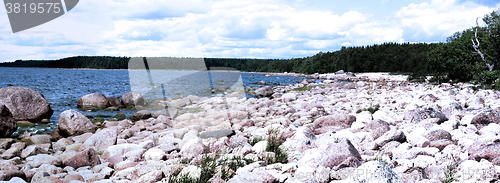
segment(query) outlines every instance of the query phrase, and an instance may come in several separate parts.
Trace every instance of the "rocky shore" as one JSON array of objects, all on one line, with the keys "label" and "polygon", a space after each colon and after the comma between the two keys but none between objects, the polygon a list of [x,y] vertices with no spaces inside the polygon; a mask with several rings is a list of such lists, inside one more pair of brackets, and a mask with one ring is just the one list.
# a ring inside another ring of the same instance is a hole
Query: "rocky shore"
[{"label": "rocky shore", "polygon": [[[21,182],[240,182],[454,182],[494,182],[500,180],[500,92],[492,90],[482,90],[466,83],[436,85],[406,82],[395,76],[380,74],[358,74],[339,73],[328,75],[317,75],[325,81],[318,83],[306,80],[297,84],[286,86],[264,86],[254,92],[263,98],[240,98],[235,94],[212,98],[189,96],[166,100],[150,101],[154,106],[170,106],[168,111],[152,112],[143,109],[127,119],[118,119],[101,122],[93,122],[76,110],[67,110],[60,115],[59,126],[55,133],[41,135],[25,133],[15,139],[7,137],[16,121],[8,105],[0,104],[0,130],[4,137],[0,139],[0,181]],[[110,107],[99,94],[92,94],[82,98],[78,105]],[[137,104],[141,97],[130,93],[129,102],[113,99],[116,104],[127,105]],[[351,82],[340,83],[335,81],[341,78],[350,78]]]}]

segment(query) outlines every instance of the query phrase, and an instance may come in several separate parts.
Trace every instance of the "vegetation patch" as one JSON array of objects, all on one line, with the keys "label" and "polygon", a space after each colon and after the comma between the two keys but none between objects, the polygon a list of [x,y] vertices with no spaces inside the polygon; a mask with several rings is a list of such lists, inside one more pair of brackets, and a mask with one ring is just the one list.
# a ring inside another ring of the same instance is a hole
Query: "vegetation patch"
[{"label": "vegetation patch", "polygon": [[358,109],[356,112],[357,114],[362,112],[363,111],[368,111],[372,114],[373,114],[377,111],[378,111],[380,107],[378,106],[380,105],[375,105],[377,106],[362,109]]},{"label": "vegetation patch", "polygon": [[124,113],[121,113],[117,114],[111,117],[115,118],[120,121],[126,119],[126,115]]},{"label": "vegetation patch", "polygon": [[266,160],[265,160],[267,164],[282,163],[287,163],[288,161],[288,154],[282,148],[278,147],[285,142],[285,139],[278,129],[269,129],[268,132],[268,136],[267,141],[268,143],[266,149],[267,152],[274,152],[274,157],[269,157],[271,156],[266,157]]},{"label": "vegetation patch", "polygon": [[309,91],[314,88],[318,87],[322,88],[326,88],[328,86],[324,85],[317,85],[311,86],[313,85],[307,85],[309,86],[305,86],[292,89],[291,91]]}]

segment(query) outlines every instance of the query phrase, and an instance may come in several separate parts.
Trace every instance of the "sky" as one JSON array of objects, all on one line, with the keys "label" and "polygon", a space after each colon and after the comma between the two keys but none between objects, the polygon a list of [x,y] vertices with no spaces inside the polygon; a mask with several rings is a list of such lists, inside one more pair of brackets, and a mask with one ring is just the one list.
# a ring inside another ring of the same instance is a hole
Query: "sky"
[{"label": "sky", "polygon": [[[0,62],[36,59],[58,59],[67,57],[84,55],[91,56],[100,56],[195,57],[256,58],[293,58],[311,56],[319,52],[335,51],[344,46],[362,46],[392,42],[430,43],[443,42],[455,32],[476,26],[476,17],[481,17],[500,7],[500,0],[314,0],[182,0],[82,0],[70,11],[58,18],[36,27],[13,34],[5,8],[0,8]],[[485,24],[480,20],[479,25]]]}]

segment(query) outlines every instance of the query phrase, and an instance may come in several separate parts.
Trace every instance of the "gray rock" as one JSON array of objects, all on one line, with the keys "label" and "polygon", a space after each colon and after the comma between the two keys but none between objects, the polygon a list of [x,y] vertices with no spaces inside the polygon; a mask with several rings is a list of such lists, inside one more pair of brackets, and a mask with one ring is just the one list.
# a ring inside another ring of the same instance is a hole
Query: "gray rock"
[{"label": "gray rock", "polygon": [[272,95],[274,93],[273,88],[272,86],[264,86],[256,90],[255,91],[255,96],[260,97],[268,97]]},{"label": "gray rock", "polygon": [[143,119],[147,119],[151,117],[151,112],[147,110],[141,110],[139,111],[138,111],[131,115],[130,119],[134,121],[137,121]]},{"label": "gray rock", "polygon": [[452,137],[450,133],[444,130],[440,129],[429,132],[426,136],[425,136],[428,140],[432,142],[433,141],[444,139],[450,140],[451,142],[452,138]]},{"label": "gray rock", "polygon": [[232,137],[230,136],[235,135],[235,131],[233,130],[219,130],[215,131],[209,131],[201,133],[199,137],[203,139],[211,138],[215,138],[218,139],[222,137]]},{"label": "gray rock", "polygon": [[81,167],[90,166],[95,166],[101,164],[99,156],[95,150],[91,148],[77,154],[71,158],[65,161],[64,160],[64,165],[69,166],[70,166],[76,169]]},{"label": "gray rock", "polygon": [[388,131],[374,141],[375,144],[374,149],[377,149],[383,146],[387,143],[393,141],[397,141],[402,143],[406,141],[406,138],[405,133],[399,130],[393,129],[389,131]]},{"label": "gray rock", "polygon": [[[299,166],[304,164],[313,168],[321,166],[330,168],[336,170],[346,167],[358,167],[361,163],[362,159],[358,151],[352,144],[349,139],[345,138],[335,139],[332,137],[322,137],[325,138],[331,138],[328,144],[321,144],[326,148],[315,148],[309,149],[304,152],[304,156],[298,161]],[[326,142],[325,140],[321,142]]]},{"label": "gray rock", "polygon": [[15,141],[14,139],[8,138],[0,138],[0,149],[9,149],[11,146]]},{"label": "gray rock", "polygon": [[97,132],[85,141],[80,148],[80,152],[87,149],[92,148],[98,151],[103,151],[107,149],[109,147],[116,144],[117,138],[117,133],[118,131],[114,128],[107,128]]},{"label": "gray rock", "polygon": [[143,106],[144,104],[144,100],[141,94],[137,92],[130,92],[125,94],[121,96],[122,104],[125,107],[130,107],[128,106],[136,107],[134,106],[139,105]]},{"label": "gray rock", "polygon": [[107,100],[109,104],[109,106],[120,106],[122,105],[120,100],[116,97],[107,97]]},{"label": "gray rock", "polygon": [[170,117],[165,115],[159,115],[157,118],[155,123],[161,123],[165,124],[169,127],[173,127],[173,123]]},{"label": "gray rock", "polygon": [[500,113],[499,113],[494,110],[487,108],[489,109],[486,109],[482,112],[478,114],[471,120],[471,124],[475,125],[475,127],[479,130],[480,130],[485,126],[486,126],[491,123],[495,123],[499,124],[500,122]]},{"label": "gray rock", "polygon": [[[9,137],[16,131],[18,127],[16,121],[13,116],[9,109],[0,101],[0,137]],[[6,145],[4,144],[0,144],[2,146]],[[5,149],[7,148],[3,148],[1,149]]]},{"label": "gray rock", "polygon": [[0,170],[0,181],[10,181],[14,177],[18,177],[22,179],[26,180],[26,176],[24,172],[20,170]]},{"label": "gray rock", "polygon": [[105,95],[104,95],[100,93],[91,93],[93,94],[88,94],[82,97],[78,100],[78,107],[91,106],[93,106],[101,108],[105,108],[109,106],[109,104],[108,100]]},{"label": "gray rock", "polygon": [[34,135],[29,137],[25,139],[26,141],[26,145],[41,144],[51,144],[53,139],[52,136],[43,134],[45,135]]},{"label": "gray rock", "polygon": [[480,161],[481,159],[485,159],[491,162],[492,161],[497,158],[500,157],[500,150],[499,152],[500,147],[500,143],[494,143],[496,144],[492,144],[484,145],[480,147],[474,152],[470,155],[469,159],[477,161]]},{"label": "gray rock", "polygon": [[337,131],[348,128],[352,125],[352,123],[356,121],[356,117],[352,115],[338,114],[332,114],[334,115],[324,116],[316,119],[313,123],[314,124],[316,128],[314,131],[315,135],[317,135],[322,134],[326,132]]},{"label": "gray rock", "polygon": [[74,110],[67,110],[62,113],[61,113],[58,125],[58,128],[62,136],[71,136],[83,134],[89,132],[94,133],[97,128],[89,119],[82,114]]},{"label": "gray rock", "polygon": [[420,109],[405,110],[404,117],[403,119],[406,120],[410,121],[413,123],[417,123],[425,119],[434,118],[438,118],[440,119],[436,122],[439,124],[449,119],[442,113],[431,108],[429,109],[422,109],[418,108]]},{"label": "gray rock", "polygon": [[397,175],[390,167],[379,161],[371,161],[365,163],[356,169],[351,175],[352,179],[356,182],[363,183],[372,183],[385,182],[398,183],[402,183],[402,182],[398,177]]},{"label": "gray rock", "polygon": [[377,139],[378,138],[391,129],[388,123],[384,121],[379,119],[372,122],[370,122],[363,128],[372,134],[373,139]]},{"label": "gray rock", "polygon": [[21,158],[25,158],[30,156],[34,156],[34,155],[47,153],[48,152],[43,149],[35,145],[31,145],[27,147],[23,150],[22,150],[21,154]]},{"label": "gray rock", "polygon": [[66,147],[67,146],[73,144],[73,141],[66,138],[61,138],[63,139],[59,139],[57,142],[53,143],[52,147],[54,152],[61,151],[65,151]]},{"label": "gray rock", "polygon": [[35,168],[37,168],[43,164],[48,164],[56,166],[61,166],[62,164],[62,162],[60,158],[53,156],[45,154],[39,154],[35,156],[31,156],[25,159],[28,161],[27,164]]},{"label": "gray rock", "polygon": [[0,103],[3,103],[9,110],[13,116],[16,121],[38,121],[44,119],[48,119],[53,115],[53,110],[49,102],[45,99],[43,95],[34,90],[29,88],[19,87],[9,87],[5,88],[0,88]]}]

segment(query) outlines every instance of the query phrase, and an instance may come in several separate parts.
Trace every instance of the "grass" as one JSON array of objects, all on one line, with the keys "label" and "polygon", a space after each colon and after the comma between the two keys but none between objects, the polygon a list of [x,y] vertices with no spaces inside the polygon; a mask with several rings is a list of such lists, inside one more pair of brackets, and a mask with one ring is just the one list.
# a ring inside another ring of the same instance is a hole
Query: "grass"
[{"label": "grass", "polygon": [[104,152],[105,151],[100,150],[96,152],[99,156],[102,156]]},{"label": "grass", "polygon": [[101,123],[104,122],[104,119],[100,117],[97,117],[91,120],[92,123],[101,122]]},{"label": "grass", "polygon": [[280,131],[276,129],[269,129],[268,132],[268,137],[267,139],[268,143],[266,149],[267,152],[274,152],[276,156],[272,157],[268,156],[265,160],[267,164],[282,163],[287,163],[288,161],[288,154],[281,148],[279,146],[284,143],[285,140],[282,133],[278,132]]},{"label": "grass", "polygon": [[120,121],[126,119],[126,115],[124,113],[121,113],[117,114],[111,117],[115,118]]},{"label": "grass", "polygon": [[309,86],[305,86],[292,89],[291,91],[309,91],[314,88],[316,87],[325,88],[328,86],[324,85],[319,85],[313,86],[307,85]]},{"label": "grass", "polygon": [[17,123],[17,126],[21,128],[33,127],[36,125],[32,123]]},{"label": "grass", "polygon": [[459,159],[454,157],[453,154],[450,154],[448,157],[449,161],[450,160],[452,161],[447,165],[445,171],[444,169],[445,179],[441,182],[444,183],[449,183],[454,182],[456,177],[455,175],[457,172],[456,168],[457,168],[459,161]]},{"label": "grass", "polygon": [[379,161],[385,164],[391,168],[394,168],[394,166],[389,162],[384,159],[383,156],[385,153],[383,151],[379,151],[375,157],[374,159],[375,161]]},{"label": "grass", "polygon": [[464,108],[468,108],[469,107],[468,103],[465,103],[464,106]]},{"label": "grass", "polygon": [[359,109],[355,112],[357,113],[361,113],[363,111],[368,111],[372,114],[373,114],[377,111],[379,110],[379,105],[374,106],[376,107],[371,107],[364,109]]},{"label": "grass", "polygon": [[263,139],[259,137],[256,137],[251,139],[247,142],[252,146],[253,146],[259,142],[263,140]]}]

